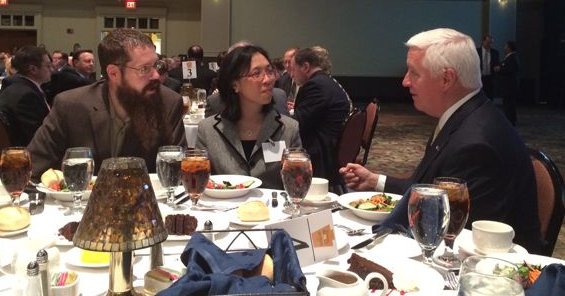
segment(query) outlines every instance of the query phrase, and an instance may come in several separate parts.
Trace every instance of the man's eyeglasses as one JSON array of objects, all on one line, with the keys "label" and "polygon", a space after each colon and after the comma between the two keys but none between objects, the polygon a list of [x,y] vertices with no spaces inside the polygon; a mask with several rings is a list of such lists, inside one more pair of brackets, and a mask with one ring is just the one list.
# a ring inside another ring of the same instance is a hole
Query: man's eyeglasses
[{"label": "man's eyeglasses", "polygon": [[139,75],[142,76],[148,76],[154,68],[157,71],[159,75],[162,75],[166,73],[168,68],[166,62],[165,62],[161,60],[157,60],[153,65],[146,65],[139,67],[138,68],[125,65],[122,65],[123,67],[131,69],[136,70]]},{"label": "man's eyeglasses", "polygon": [[254,80],[263,80],[265,76],[266,75],[271,78],[275,77],[276,71],[275,69],[271,67],[266,67],[268,68],[260,69],[256,69],[245,75],[242,75],[242,77],[246,77],[250,78]]}]

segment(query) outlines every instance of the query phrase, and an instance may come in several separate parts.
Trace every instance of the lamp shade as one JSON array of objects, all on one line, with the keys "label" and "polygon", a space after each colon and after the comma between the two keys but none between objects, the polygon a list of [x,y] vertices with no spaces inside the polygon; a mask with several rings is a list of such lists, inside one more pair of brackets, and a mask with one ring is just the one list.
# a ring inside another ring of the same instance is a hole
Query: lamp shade
[{"label": "lamp shade", "polygon": [[108,252],[126,252],[151,246],[166,240],[167,234],[145,163],[144,159],[131,157],[110,158],[103,161],[97,178],[81,221],[75,234],[73,240],[74,245],[83,249]]}]

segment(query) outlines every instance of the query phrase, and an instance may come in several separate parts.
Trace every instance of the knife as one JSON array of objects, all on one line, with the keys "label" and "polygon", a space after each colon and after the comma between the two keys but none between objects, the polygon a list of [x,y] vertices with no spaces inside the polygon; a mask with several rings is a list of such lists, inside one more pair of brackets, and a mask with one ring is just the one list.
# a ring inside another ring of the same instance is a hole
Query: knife
[{"label": "knife", "polygon": [[377,231],[374,236],[359,243],[350,248],[353,249],[359,249],[364,247],[381,238],[386,236],[391,233],[392,233],[392,229],[387,227],[385,227],[378,230]]}]

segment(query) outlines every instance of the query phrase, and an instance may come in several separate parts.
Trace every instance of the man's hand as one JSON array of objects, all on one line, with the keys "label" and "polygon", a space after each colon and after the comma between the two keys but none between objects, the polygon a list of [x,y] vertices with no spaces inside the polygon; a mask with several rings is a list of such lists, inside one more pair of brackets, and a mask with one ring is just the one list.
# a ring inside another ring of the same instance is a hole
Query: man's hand
[{"label": "man's hand", "polygon": [[340,174],[343,176],[347,187],[359,191],[367,190],[368,191],[374,191],[376,187],[378,178],[378,174],[373,173],[364,167],[358,164],[348,163],[346,166],[339,169]]}]

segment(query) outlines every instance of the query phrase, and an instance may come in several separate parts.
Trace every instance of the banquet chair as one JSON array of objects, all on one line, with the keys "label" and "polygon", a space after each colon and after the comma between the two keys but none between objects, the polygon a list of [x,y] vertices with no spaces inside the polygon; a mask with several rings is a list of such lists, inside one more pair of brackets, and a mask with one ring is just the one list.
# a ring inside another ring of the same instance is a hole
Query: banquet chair
[{"label": "banquet chair", "polygon": [[380,108],[380,106],[378,103],[378,99],[375,98],[369,103],[365,109],[366,115],[366,121],[361,143],[361,148],[363,148],[363,156],[362,160],[356,162],[362,165],[366,165],[370,151],[370,149],[374,135],[378,120]]},{"label": "banquet chair", "polygon": [[[354,163],[356,160],[360,150],[362,139],[367,117],[365,111],[361,111],[354,109],[346,120],[339,140],[337,146],[337,163],[338,169],[344,166],[348,163]],[[346,189],[344,184],[340,184],[335,190],[341,193],[345,193]]]},{"label": "banquet chair", "polygon": [[565,210],[563,200],[565,197],[565,189],[562,176],[551,158],[541,151],[533,148],[529,148],[530,156],[533,164],[536,180],[537,187],[538,209],[540,224],[540,231],[544,242],[542,255],[548,256],[552,256],[553,251],[561,228]]},{"label": "banquet chair", "polygon": [[7,123],[5,117],[0,111],[0,151],[5,148],[11,146],[11,143],[7,126]]}]

